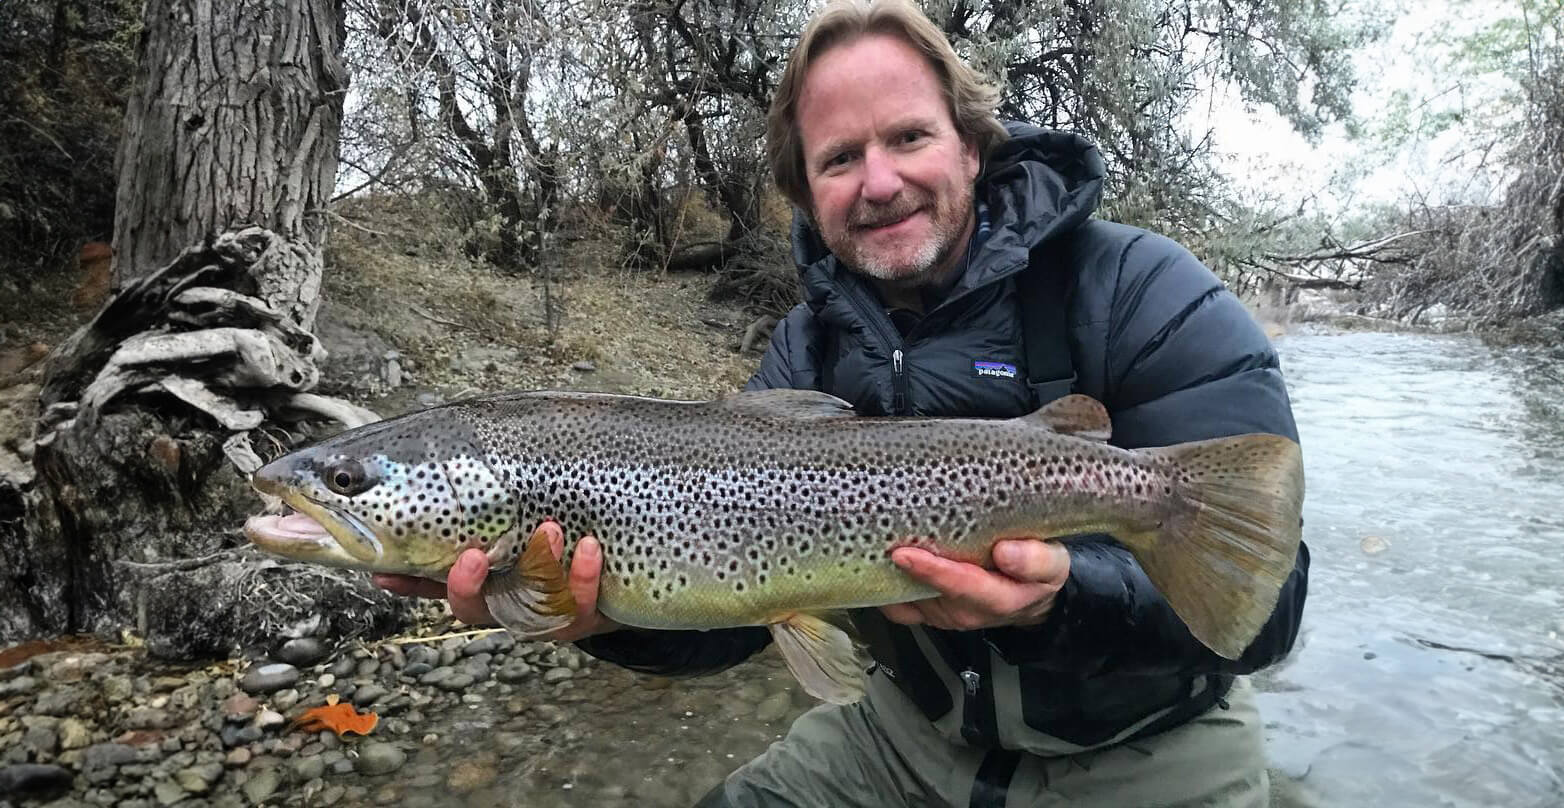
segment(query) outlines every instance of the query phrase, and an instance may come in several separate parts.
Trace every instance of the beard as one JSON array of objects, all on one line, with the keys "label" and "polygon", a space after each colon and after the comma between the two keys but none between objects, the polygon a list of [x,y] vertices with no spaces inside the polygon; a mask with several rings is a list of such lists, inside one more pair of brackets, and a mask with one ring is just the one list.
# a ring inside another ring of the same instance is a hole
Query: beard
[{"label": "beard", "polygon": [[[915,284],[932,281],[931,270],[944,264],[956,247],[956,242],[964,232],[973,208],[974,188],[965,183],[954,196],[939,200],[921,190],[909,189],[887,204],[856,203],[849,213],[847,229],[820,227],[822,239],[833,254],[852,268],[875,279]],[[888,247],[872,245],[859,228],[881,226],[902,220],[919,211],[929,214],[929,231],[917,245],[896,244]]]}]

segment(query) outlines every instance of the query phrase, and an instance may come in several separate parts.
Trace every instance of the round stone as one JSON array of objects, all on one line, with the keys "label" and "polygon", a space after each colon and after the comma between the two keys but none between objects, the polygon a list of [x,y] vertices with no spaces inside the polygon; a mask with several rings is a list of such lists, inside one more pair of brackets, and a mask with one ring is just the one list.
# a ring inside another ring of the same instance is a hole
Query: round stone
[{"label": "round stone", "polygon": [[240,686],[246,693],[257,694],[270,693],[294,685],[299,679],[299,671],[295,666],[285,663],[274,663],[255,667],[248,671],[240,682]]},{"label": "round stone", "polygon": [[361,746],[354,767],[361,774],[369,776],[385,775],[396,771],[406,762],[406,753],[394,744],[379,742],[367,742]]},{"label": "round stone", "polygon": [[288,640],[279,646],[273,657],[279,661],[299,667],[306,667],[314,665],[324,659],[328,651],[326,645],[315,638],[303,637]]}]

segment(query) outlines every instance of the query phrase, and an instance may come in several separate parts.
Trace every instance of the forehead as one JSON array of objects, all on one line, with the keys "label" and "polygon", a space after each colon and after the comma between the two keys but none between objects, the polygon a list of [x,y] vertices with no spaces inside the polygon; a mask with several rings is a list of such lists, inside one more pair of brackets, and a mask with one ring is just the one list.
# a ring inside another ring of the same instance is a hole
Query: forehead
[{"label": "forehead", "polygon": [[948,125],[950,117],[945,95],[935,71],[924,56],[905,40],[888,34],[868,34],[827,48],[812,59],[799,96],[797,119],[806,152],[836,140],[864,138],[909,118],[933,118]]}]

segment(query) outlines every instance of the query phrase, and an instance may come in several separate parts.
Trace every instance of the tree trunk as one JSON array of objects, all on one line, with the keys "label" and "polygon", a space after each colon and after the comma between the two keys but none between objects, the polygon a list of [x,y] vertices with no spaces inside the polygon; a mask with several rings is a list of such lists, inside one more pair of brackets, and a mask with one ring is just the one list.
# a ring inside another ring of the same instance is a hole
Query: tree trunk
[{"label": "tree trunk", "polygon": [[359,580],[262,560],[238,535],[242,519],[262,506],[243,474],[259,463],[248,436],[310,435],[304,412],[354,425],[376,418],[372,413],[310,395],[323,352],[311,332],[319,300],[325,208],[334,186],[344,87],[340,0],[149,0],[135,93],[129,103],[119,161],[114,273],[119,289],[94,319],[58,348],[44,376],[25,526],[16,536],[13,499],[0,489],[0,641],[41,634],[136,630],[159,657],[186,658],[225,652],[322,616],[325,630],[346,633],[382,628],[406,608]]},{"label": "tree trunk", "polygon": [[[342,40],[340,0],[148,0],[135,89],[129,101],[117,163],[119,173],[113,243],[115,288],[169,264],[185,249],[233,226],[258,225],[318,251],[326,238],[325,209],[335,182],[346,73],[340,59]],[[298,298],[296,311],[288,312],[305,328],[312,326],[319,276],[281,280]]]}]

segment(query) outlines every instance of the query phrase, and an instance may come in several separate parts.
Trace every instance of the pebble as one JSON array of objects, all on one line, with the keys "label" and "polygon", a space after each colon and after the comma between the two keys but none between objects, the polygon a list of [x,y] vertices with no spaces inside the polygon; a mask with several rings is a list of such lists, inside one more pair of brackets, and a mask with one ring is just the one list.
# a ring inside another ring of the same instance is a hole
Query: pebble
[{"label": "pebble", "polygon": [[256,727],[264,731],[280,727],[286,723],[287,719],[281,714],[273,710],[266,709],[259,712],[256,717]]},{"label": "pebble", "polygon": [[364,743],[360,749],[354,767],[359,773],[371,776],[388,774],[399,769],[406,760],[406,753],[394,744],[373,741]]},{"label": "pebble", "polygon": [[533,667],[524,661],[514,660],[506,663],[496,672],[495,677],[501,682],[508,684],[514,684],[522,682],[534,673]]},{"label": "pebble", "polygon": [[488,786],[494,782],[498,775],[492,761],[461,761],[454,765],[446,779],[446,784],[453,792],[466,793]]},{"label": "pebble", "polygon": [[544,683],[552,684],[568,680],[574,677],[573,671],[565,667],[550,668],[543,676]]},{"label": "pebble", "polygon": [[255,667],[248,671],[238,684],[244,691],[251,694],[264,694],[290,687],[298,681],[300,674],[295,666],[285,663],[273,663]]},{"label": "pebble", "polygon": [[276,768],[264,768],[252,774],[245,782],[242,789],[252,805],[259,805],[275,793],[281,782]]},{"label": "pebble", "polygon": [[281,644],[273,655],[276,660],[301,668],[315,665],[326,657],[328,650],[324,644],[317,639],[306,637],[289,640]]},{"label": "pebble", "polygon": [[70,770],[57,765],[22,763],[14,765],[0,767],[0,794],[22,798],[33,797],[46,797],[70,787],[73,779]]},{"label": "pebble", "polygon": [[476,680],[472,675],[457,671],[437,683],[436,686],[449,692],[454,692],[463,691],[472,686]]},{"label": "pebble", "polygon": [[29,694],[39,689],[42,685],[42,681],[30,676],[22,676],[0,684],[0,698],[16,695]]},{"label": "pebble", "polygon": [[103,697],[111,703],[119,703],[130,699],[134,693],[134,685],[131,677],[119,675],[107,676],[102,680],[99,690]]},{"label": "pebble", "polygon": [[196,794],[206,794],[223,775],[223,766],[215,763],[189,767],[182,769],[175,774],[175,780],[184,791]]},{"label": "pebble", "polygon": [[546,723],[551,724],[557,724],[563,721],[566,717],[565,711],[560,706],[549,704],[538,704],[533,709],[533,714]]},{"label": "pebble", "polygon": [[171,806],[185,799],[187,792],[182,786],[175,782],[165,780],[157,783],[154,787],[154,795],[159,805],[166,806]]},{"label": "pebble", "polygon": [[317,679],[317,686],[322,689],[330,689],[335,685],[336,676],[330,672],[323,674]]},{"label": "pebble", "polygon": [[345,656],[337,659],[331,666],[330,671],[335,677],[340,678],[349,677],[356,671],[357,665],[357,661],[350,657]]},{"label": "pebble", "polygon": [[300,694],[298,690],[293,688],[289,688],[276,692],[270,700],[272,707],[279,710],[286,710],[290,709],[299,702]]},{"label": "pebble", "polygon": [[253,756],[250,750],[246,747],[240,747],[230,750],[225,759],[225,765],[235,768],[242,767],[250,763]]},{"label": "pebble", "polygon": [[439,664],[440,654],[438,650],[428,645],[412,645],[405,650],[405,657],[408,665],[417,664],[424,664],[432,668]]},{"label": "pebble", "polygon": [[92,734],[84,722],[71,716],[61,721],[58,730],[59,734],[60,748],[66,751],[85,748],[92,742]]},{"label": "pebble", "polygon": [[571,369],[582,372],[591,372],[596,370],[596,366],[593,362],[586,360],[581,360],[572,364]]},{"label": "pebble", "polygon": [[259,708],[260,704],[258,700],[244,693],[236,693],[223,701],[223,710],[228,721],[240,723],[248,720]]},{"label": "pebble", "polygon": [[462,656],[473,656],[486,653],[495,655],[509,653],[516,645],[514,638],[509,632],[501,631],[482,636],[468,643],[462,650]]},{"label": "pebble", "polygon": [[93,769],[110,768],[134,762],[138,759],[138,752],[134,747],[117,743],[103,743],[90,746],[85,749],[82,760],[84,768]]},{"label": "pebble", "polygon": [[368,707],[388,695],[390,691],[385,688],[375,684],[367,684],[356,689],[352,698],[352,703],[360,707]]},{"label": "pebble", "polygon": [[291,765],[297,780],[307,781],[322,777],[326,768],[326,763],[321,757],[303,757],[294,759]]}]

